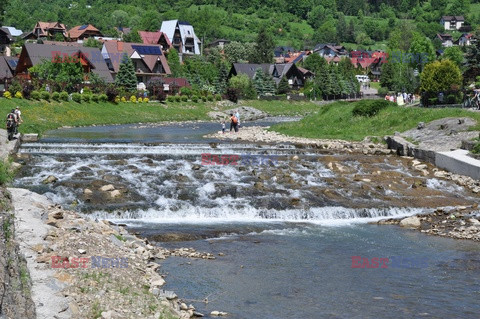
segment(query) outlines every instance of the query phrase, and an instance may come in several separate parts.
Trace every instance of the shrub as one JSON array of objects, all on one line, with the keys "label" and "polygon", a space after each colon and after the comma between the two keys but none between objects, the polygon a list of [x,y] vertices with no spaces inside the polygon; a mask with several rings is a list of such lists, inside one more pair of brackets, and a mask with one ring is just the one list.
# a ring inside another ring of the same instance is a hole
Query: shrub
[{"label": "shrub", "polygon": [[52,94],[52,98],[53,100],[58,102],[59,100],[60,102],[60,93],[57,92],[53,92]]},{"label": "shrub", "polygon": [[182,94],[181,99],[183,102],[187,102],[188,100],[188,96],[187,95],[183,95]]},{"label": "shrub", "polygon": [[217,101],[221,101],[222,98],[220,94],[216,94],[215,96],[215,100]]},{"label": "shrub", "polygon": [[42,91],[41,94],[41,98],[44,100],[49,101],[51,96],[49,92],[45,91]]},{"label": "shrub", "polygon": [[92,102],[98,103],[99,99],[99,95],[97,94],[92,94],[91,98]]},{"label": "shrub", "polygon": [[165,101],[167,97],[166,93],[162,90],[161,89],[158,93],[157,91],[156,99],[161,102]]},{"label": "shrub", "polygon": [[102,102],[107,102],[108,100],[108,96],[105,94],[100,94],[99,97],[99,101]]},{"label": "shrub", "polygon": [[455,95],[451,94],[447,96],[446,101],[447,104],[453,104],[457,103],[457,99]]},{"label": "shrub", "polygon": [[34,86],[32,84],[28,83],[23,87],[22,94],[24,98],[29,99],[31,98],[31,93],[34,89]]},{"label": "shrub", "polygon": [[90,88],[88,87],[84,87],[83,89],[83,93],[81,94],[88,94],[88,95],[92,94],[92,92]]},{"label": "shrub", "polygon": [[370,117],[376,115],[380,110],[385,108],[389,106],[390,105],[396,105],[396,104],[388,101],[382,100],[362,100],[358,102],[357,103],[352,112],[354,116],[365,116]]},{"label": "shrub", "polygon": [[181,95],[184,95],[190,97],[192,94],[192,90],[190,88],[186,87],[182,87],[180,90]]},{"label": "shrub", "polygon": [[18,92],[22,91],[22,86],[20,82],[16,79],[14,79],[10,85],[8,87],[8,91],[10,92],[11,96],[13,96]]},{"label": "shrub", "polygon": [[146,96],[143,100],[144,103],[148,103],[149,102],[149,98],[147,97]]},{"label": "shrub", "polygon": [[3,185],[9,182],[10,182],[13,177],[13,175],[12,171],[10,167],[10,163],[8,161],[6,162],[2,160],[1,162],[0,160],[0,185]]},{"label": "shrub", "polygon": [[81,103],[82,101],[82,95],[79,93],[73,93],[72,96],[72,100],[78,103]]},{"label": "shrub", "polygon": [[113,102],[117,104],[121,101],[120,97],[118,96],[115,97]]},{"label": "shrub", "polygon": [[239,90],[240,89],[234,88],[227,88],[227,93],[226,93],[228,100],[232,101],[232,102],[236,103],[238,102]]},{"label": "shrub", "polygon": [[173,97],[175,98],[175,102],[181,102],[181,97],[177,95],[178,96]]},{"label": "shrub", "polygon": [[203,96],[200,97],[200,98],[202,102],[206,102],[207,101],[207,97]]},{"label": "shrub", "polygon": [[117,101],[116,100],[116,98],[119,94],[119,93],[116,87],[112,85],[109,85],[106,90],[105,94],[107,95],[108,101],[113,102]]},{"label": "shrub", "polygon": [[139,97],[137,101],[139,102],[137,103],[142,103],[143,102],[143,98],[141,97]]},{"label": "shrub", "polygon": [[133,94],[130,98],[130,102],[135,103],[137,102],[137,99]]},{"label": "shrub", "polygon": [[174,96],[168,96],[167,98],[167,102],[174,102],[175,100]]},{"label": "shrub", "polygon": [[24,98],[23,97],[22,92],[18,91],[15,93],[15,98],[20,99]]},{"label": "shrub", "polygon": [[91,94],[87,93],[88,94],[83,93],[85,94],[82,94],[82,101],[87,102],[85,103],[89,103],[91,99]]},{"label": "shrub", "polygon": [[384,96],[388,94],[389,90],[388,88],[384,87],[380,87],[378,90],[378,95]]},{"label": "shrub", "polygon": [[126,99],[123,95],[123,97],[121,97],[121,102],[125,102],[124,103],[128,101]]},{"label": "shrub", "polygon": [[207,100],[211,102],[214,101],[214,97],[212,95],[208,95],[207,98]]},{"label": "shrub", "polygon": [[197,103],[199,100],[198,96],[194,95],[195,96],[192,96],[191,100],[193,101],[191,102]]},{"label": "shrub", "polygon": [[5,91],[3,94],[3,97],[9,99],[13,98],[12,97],[11,93],[9,91]]},{"label": "shrub", "polygon": [[40,100],[40,92],[35,90],[36,91],[32,91],[31,94],[31,98],[36,100]]},{"label": "shrub", "polygon": [[69,95],[66,91],[62,91],[60,94],[60,100],[64,101],[68,101],[69,99]]}]

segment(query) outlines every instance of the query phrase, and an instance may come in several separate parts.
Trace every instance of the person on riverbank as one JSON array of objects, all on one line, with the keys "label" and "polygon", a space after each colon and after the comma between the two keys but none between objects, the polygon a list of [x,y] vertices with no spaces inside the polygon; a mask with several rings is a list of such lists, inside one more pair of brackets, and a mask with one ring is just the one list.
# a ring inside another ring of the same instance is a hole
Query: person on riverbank
[{"label": "person on riverbank", "polygon": [[222,134],[225,134],[226,125],[224,120],[222,123]]},{"label": "person on riverbank", "polygon": [[240,115],[238,111],[238,109],[235,114],[235,115],[237,119],[237,123],[239,129],[240,127]]},{"label": "person on riverbank", "polygon": [[18,134],[18,129],[21,123],[22,125],[23,121],[23,118],[22,120],[20,108],[18,105],[15,110],[15,114],[17,119],[17,126],[16,124],[15,134]]},{"label": "person on riverbank", "polygon": [[14,136],[17,124],[17,117],[15,113],[15,109],[12,109],[10,113],[7,115],[6,124],[8,140],[10,141],[14,139]]},{"label": "person on riverbank", "polygon": [[238,132],[238,120],[236,116],[232,113],[229,115],[231,116],[230,131],[231,132],[233,128],[235,132]]}]

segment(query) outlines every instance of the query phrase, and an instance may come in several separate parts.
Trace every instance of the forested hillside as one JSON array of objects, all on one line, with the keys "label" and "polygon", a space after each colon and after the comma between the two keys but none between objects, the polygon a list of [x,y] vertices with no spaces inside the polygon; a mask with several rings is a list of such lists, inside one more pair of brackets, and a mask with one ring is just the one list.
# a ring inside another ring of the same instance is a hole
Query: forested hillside
[{"label": "forested hillside", "polygon": [[114,35],[114,27],[129,27],[139,30],[158,30],[163,19],[179,19],[188,21],[193,24],[198,35],[208,41],[218,37],[245,42],[253,41],[260,27],[267,26],[273,33],[276,44],[293,46],[300,49],[321,42],[339,42],[360,45],[368,47],[377,45],[388,38],[391,30],[403,19],[409,22],[418,31],[433,39],[437,33],[443,31],[439,21],[442,15],[465,15],[466,23],[475,27],[480,24],[480,0],[304,0],[244,0],[240,1],[228,0],[154,0],[150,1],[138,0],[6,0],[2,0],[0,6],[4,6],[3,25],[12,25],[25,31],[31,30],[37,21],[61,21],[69,27],[89,23],[94,25],[107,35]]}]

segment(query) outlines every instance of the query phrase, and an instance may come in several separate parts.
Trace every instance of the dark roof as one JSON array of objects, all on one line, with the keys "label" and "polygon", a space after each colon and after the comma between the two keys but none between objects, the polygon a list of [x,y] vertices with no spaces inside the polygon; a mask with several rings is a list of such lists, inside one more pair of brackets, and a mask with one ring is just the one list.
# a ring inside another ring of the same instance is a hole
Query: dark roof
[{"label": "dark roof", "polygon": [[444,16],[443,15],[442,20],[446,21],[450,21],[454,20],[459,21],[464,21],[464,16]]},{"label": "dark roof", "polygon": [[14,57],[0,56],[0,79],[11,78],[12,78],[15,72],[15,69],[18,62],[18,58]]},{"label": "dark roof", "polygon": [[26,50],[27,53],[33,66],[41,63],[46,60],[51,61],[53,54],[58,51],[62,57],[65,53],[69,56],[80,53],[84,56],[92,66],[92,72],[96,74],[108,83],[114,81],[100,50],[96,48],[84,47],[66,46],[47,44],[26,43],[21,51]]},{"label": "dark roof", "polygon": [[159,46],[138,45],[131,45],[132,48],[140,54],[143,55],[162,55],[162,53]]},{"label": "dark roof", "polygon": [[437,34],[437,37],[441,40],[443,41],[452,40],[452,35],[448,34]]},{"label": "dark roof", "polygon": [[256,64],[238,63],[234,63],[232,67],[235,72],[236,75],[241,74],[245,74],[251,79],[253,79],[257,70],[259,68],[268,73],[271,74],[270,69],[272,65],[273,64]]},{"label": "dark roof", "polygon": [[13,38],[11,34],[10,33],[9,29],[4,27],[2,27],[1,26],[0,31],[4,32],[6,36],[9,40],[9,41],[13,41]]}]

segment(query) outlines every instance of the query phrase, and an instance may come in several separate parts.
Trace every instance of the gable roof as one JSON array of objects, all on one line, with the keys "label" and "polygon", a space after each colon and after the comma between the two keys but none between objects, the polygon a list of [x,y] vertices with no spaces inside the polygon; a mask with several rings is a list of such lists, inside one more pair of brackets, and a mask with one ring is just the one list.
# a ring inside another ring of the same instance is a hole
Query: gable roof
[{"label": "gable roof", "polygon": [[[163,21],[160,30],[161,32],[165,33],[170,41],[173,41],[175,32],[177,28],[179,29],[182,42],[182,44],[185,44],[187,38],[194,38],[194,49],[197,54],[201,53],[200,52],[199,43],[202,43],[195,34],[193,26],[187,22],[176,20],[169,20],[167,21]],[[182,53],[187,53],[184,45],[182,45]]]},{"label": "gable roof", "polygon": [[159,31],[154,32],[144,31],[138,31],[139,34],[144,44],[159,44],[162,37],[163,36],[164,37],[166,41],[168,46],[171,47],[171,43],[169,38],[166,33]]},{"label": "gable roof", "polygon": [[149,70],[153,73],[156,63],[160,62],[166,74],[171,74],[171,72],[168,63],[160,45],[158,44],[129,43],[120,41],[113,40],[111,41],[105,41],[102,51],[105,54],[109,57],[113,67],[114,72],[118,72],[120,66],[122,53],[126,53],[130,57],[136,53],[140,56],[141,60],[146,64]]},{"label": "gable roof", "polygon": [[96,48],[72,46],[68,46],[49,44],[25,43],[22,49],[22,55],[27,54],[31,62],[32,66],[39,64],[46,60],[51,61],[53,56],[58,52],[58,54],[72,56],[81,53],[92,67],[92,72],[96,74],[108,83],[113,81],[112,77],[105,61],[102,56],[101,52]]},{"label": "gable roof", "polygon": [[437,34],[437,37],[442,41],[446,41],[450,40],[451,41],[452,39],[452,35],[448,34]]},{"label": "gable roof", "polygon": [[[33,34],[37,35],[40,37],[44,36],[48,36],[49,30],[53,29],[62,30],[64,35],[66,35],[66,27],[64,24],[57,22],[46,22],[38,21],[34,28]],[[37,34],[35,31],[37,28],[41,30]]]},{"label": "gable roof", "polygon": [[9,32],[11,36],[16,37],[17,37],[23,34],[22,30],[16,29],[15,27],[7,26],[2,26],[2,28],[4,28],[8,29]]},{"label": "gable roof", "polygon": [[464,21],[464,16],[442,16],[442,20],[445,21],[450,21],[454,20],[459,21]]},{"label": "gable roof", "polygon": [[251,79],[253,79],[258,68],[262,69],[265,73],[271,74],[270,67],[271,69],[272,64],[258,64],[238,63],[233,63],[231,73],[235,75],[244,74],[245,74]]},{"label": "gable roof", "polygon": [[11,78],[13,77],[15,73],[15,69],[18,62],[18,58],[14,57],[2,56],[0,56],[0,78],[2,79]]},{"label": "gable roof", "polygon": [[88,32],[97,33],[97,35],[102,36],[101,32],[95,27],[93,25],[90,24],[86,25],[76,26],[69,30],[68,33],[71,38],[76,39],[83,35],[84,33],[88,31]]}]

